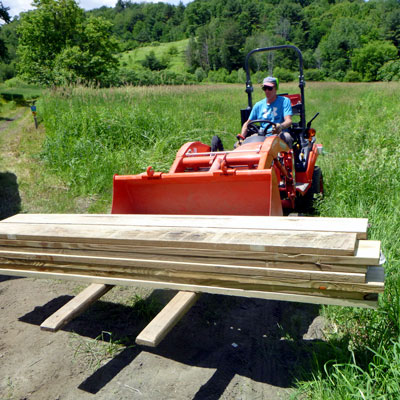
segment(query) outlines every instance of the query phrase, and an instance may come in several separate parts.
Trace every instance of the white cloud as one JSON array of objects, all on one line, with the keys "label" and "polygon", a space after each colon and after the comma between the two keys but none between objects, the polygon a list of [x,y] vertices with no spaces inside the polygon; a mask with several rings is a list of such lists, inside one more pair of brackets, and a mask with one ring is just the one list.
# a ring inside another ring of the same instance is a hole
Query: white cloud
[{"label": "white cloud", "polygon": [[20,12],[28,11],[29,10],[34,8],[31,5],[31,0],[3,0],[3,5],[10,8],[9,13],[11,17],[17,16]]},{"label": "white cloud", "polygon": [[[32,1],[30,0],[2,0],[4,6],[10,8],[9,13],[11,17],[18,16],[19,13],[29,11],[35,8],[31,5]],[[95,8],[99,8],[103,6],[114,7],[117,1],[118,0],[77,0],[80,7],[86,10],[90,10]],[[144,2],[156,2],[161,1],[176,5],[179,4],[180,0],[144,0]],[[184,0],[182,1],[185,5],[191,0]]]}]

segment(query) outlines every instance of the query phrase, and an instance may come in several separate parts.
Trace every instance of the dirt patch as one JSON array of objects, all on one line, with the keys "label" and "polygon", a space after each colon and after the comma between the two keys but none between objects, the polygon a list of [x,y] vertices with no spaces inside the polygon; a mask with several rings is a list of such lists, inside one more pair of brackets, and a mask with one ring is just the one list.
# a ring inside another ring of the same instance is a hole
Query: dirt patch
[{"label": "dirt patch", "polygon": [[213,295],[204,295],[158,347],[154,349],[134,345],[134,339],[150,319],[129,304],[135,293],[163,304],[175,293],[171,291],[136,292],[133,288],[116,287],[81,316],[72,321],[57,333],[41,331],[39,325],[81,289],[76,283],[22,278],[0,277],[1,326],[0,331],[0,398],[7,399],[176,399],[283,399],[288,397],[295,382],[309,366],[312,350],[320,346],[320,329],[308,329],[321,323],[317,306],[274,301]]},{"label": "dirt patch", "polygon": [[26,111],[26,109],[17,109],[17,112],[11,117],[0,117],[0,132],[8,128],[10,123],[21,118],[25,113]]}]

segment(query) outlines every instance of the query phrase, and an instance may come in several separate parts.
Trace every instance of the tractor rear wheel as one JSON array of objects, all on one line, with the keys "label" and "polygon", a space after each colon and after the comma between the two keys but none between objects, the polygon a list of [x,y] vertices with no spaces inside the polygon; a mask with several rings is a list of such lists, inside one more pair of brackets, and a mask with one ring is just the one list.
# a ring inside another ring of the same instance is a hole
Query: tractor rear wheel
[{"label": "tractor rear wheel", "polygon": [[315,201],[323,196],[324,191],[323,184],[323,176],[320,167],[315,166],[314,170],[313,175],[311,186],[307,193],[303,196],[300,196],[297,198],[296,205],[297,212],[302,213],[311,214],[315,213]]}]

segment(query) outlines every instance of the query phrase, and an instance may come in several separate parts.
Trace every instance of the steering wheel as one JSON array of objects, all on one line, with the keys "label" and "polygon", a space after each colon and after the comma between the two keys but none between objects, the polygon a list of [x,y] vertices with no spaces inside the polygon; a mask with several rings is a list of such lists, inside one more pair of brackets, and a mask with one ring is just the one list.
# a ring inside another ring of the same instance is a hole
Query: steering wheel
[{"label": "steering wheel", "polygon": [[[247,130],[250,135],[256,134],[261,136],[265,136],[268,132],[268,129],[272,126],[276,126],[277,124],[269,120],[263,119],[256,119],[258,120],[253,120],[247,124]],[[265,123],[267,124],[263,132],[261,132],[261,123]],[[256,125],[256,124],[260,124],[260,125]]]}]

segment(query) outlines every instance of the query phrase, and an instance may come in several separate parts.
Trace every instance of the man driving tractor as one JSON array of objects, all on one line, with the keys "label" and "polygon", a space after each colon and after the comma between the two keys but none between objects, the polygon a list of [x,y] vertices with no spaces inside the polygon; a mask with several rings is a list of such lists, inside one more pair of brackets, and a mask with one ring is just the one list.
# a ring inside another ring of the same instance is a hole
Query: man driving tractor
[{"label": "man driving tractor", "polygon": [[293,137],[286,131],[292,124],[292,116],[293,114],[290,99],[276,94],[279,87],[278,79],[270,76],[263,79],[262,89],[265,93],[266,98],[256,103],[251,112],[248,120],[243,124],[241,132],[238,136],[239,142],[245,139],[248,135],[248,124],[253,121],[258,120],[267,120],[275,124],[269,124],[265,122],[261,122],[261,127],[268,130],[265,136],[269,136],[273,134],[277,135],[288,144],[289,148],[292,148],[293,144]]}]

